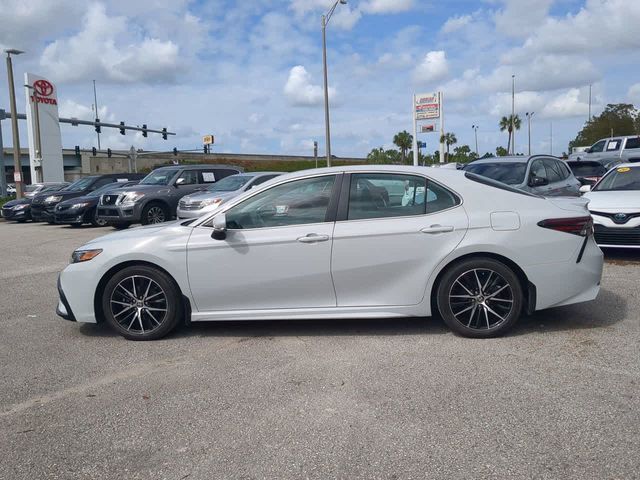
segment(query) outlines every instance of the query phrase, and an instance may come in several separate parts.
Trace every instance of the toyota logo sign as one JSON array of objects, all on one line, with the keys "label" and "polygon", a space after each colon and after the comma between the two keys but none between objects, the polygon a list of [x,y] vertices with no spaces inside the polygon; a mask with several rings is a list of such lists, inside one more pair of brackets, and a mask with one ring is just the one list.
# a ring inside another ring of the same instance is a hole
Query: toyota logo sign
[{"label": "toyota logo sign", "polygon": [[38,95],[45,96],[49,96],[53,93],[54,87],[49,81],[42,79],[35,81],[33,85],[34,89]]}]

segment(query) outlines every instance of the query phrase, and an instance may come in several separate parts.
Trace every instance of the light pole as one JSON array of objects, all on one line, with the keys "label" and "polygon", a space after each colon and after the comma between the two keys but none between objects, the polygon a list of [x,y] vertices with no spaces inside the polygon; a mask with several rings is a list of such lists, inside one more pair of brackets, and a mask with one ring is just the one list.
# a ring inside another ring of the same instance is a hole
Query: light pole
[{"label": "light pole", "polygon": [[477,132],[477,131],[479,127],[478,125],[472,125],[472,129],[474,130],[475,140],[475,149],[477,157],[479,157],[478,145]]},{"label": "light pole", "polygon": [[8,79],[10,103],[12,124],[13,142],[14,168],[14,179],[16,187],[16,198],[18,199],[22,198],[23,189],[22,188],[22,172],[20,158],[20,149],[16,101],[13,74],[13,71],[11,55],[18,55],[25,52],[15,49],[8,49],[4,51],[7,55],[6,59]]},{"label": "light pole", "polygon": [[528,154],[531,155],[531,119],[533,116],[535,112],[526,112],[526,116],[528,121]]},{"label": "light pole", "polygon": [[515,130],[514,126],[515,114],[515,75],[512,75],[512,102],[511,125],[511,133],[512,137],[511,146],[512,151],[511,154],[515,154]]},{"label": "light pole", "polygon": [[326,136],[326,149],[327,167],[331,167],[331,154],[330,131],[329,99],[328,78],[327,56],[326,39],[326,28],[338,4],[347,4],[347,0],[336,0],[331,8],[326,15],[323,15],[321,19],[322,27],[323,55],[324,87],[325,124]]},{"label": "light pole", "polygon": [[34,121],[35,125],[34,140],[34,148],[35,152],[34,165],[36,169],[36,178],[31,181],[39,182],[43,180],[42,175],[42,157],[40,127],[39,109],[37,93],[36,89],[30,85],[23,85],[32,92],[32,102],[34,105]]}]

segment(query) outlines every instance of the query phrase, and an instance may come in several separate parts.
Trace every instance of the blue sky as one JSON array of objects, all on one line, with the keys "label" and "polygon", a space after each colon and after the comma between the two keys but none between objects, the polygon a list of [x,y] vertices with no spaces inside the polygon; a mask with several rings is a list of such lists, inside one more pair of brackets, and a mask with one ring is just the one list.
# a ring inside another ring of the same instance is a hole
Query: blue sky
[{"label": "blue sky", "polygon": [[[14,61],[18,85],[25,70],[45,76],[58,85],[61,115],[92,119],[92,79],[97,81],[101,119],[169,128],[179,134],[169,140],[108,132],[102,135],[102,148],[139,148],[161,150],[199,148],[202,134],[215,133],[217,152],[311,154],[314,139],[324,151],[320,17],[332,0],[266,0],[224,1],[152,0],[148,1],[0,0],[0,47],[27,50]],[[441,90],[445,94],[446,129],[474,148],[472,125],[477,124],[480,154],[506,144],[507,135],[498,131],[498,119],[511,111],[511,75],[516,74],[516,110],[523,118],[526,111],[535,111],[531,140],[535,154],[550,152],[550,131],[553,124],[553,152],[560,155],[588,117],[588,84],[593,84],[593,113],[598,114],[607,103],[626,102],[640,104],[640,37],[636,30],[640,22],[640,2],[628,0],[503,0],[434,2],[426,0],[351,0],[346,6],[340,5],[328,29],[333,153],[339,156],[365,156],[373,147],[390,147],[393,134],[404,129],[411,130],[411,94]],[[92,129],[63,126],[63,146],[90,148],[97,143]],[[5,66],[0,74],[0,108],[8,109]],[[526,128],[516,135],[516,150],[526,152]],[[431,151],[437,148],[437,134],[421,135]],[[4,143],[10,145],[10,131],[5,121]],[[24,112],[24,95],[19,91],[19,110]]]}]

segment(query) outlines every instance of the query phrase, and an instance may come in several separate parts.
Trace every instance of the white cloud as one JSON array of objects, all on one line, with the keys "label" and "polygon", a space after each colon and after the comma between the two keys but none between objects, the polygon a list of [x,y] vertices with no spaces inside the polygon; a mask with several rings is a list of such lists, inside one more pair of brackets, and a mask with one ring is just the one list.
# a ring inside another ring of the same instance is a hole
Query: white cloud
[{"label": "white cloud", "polygon": [[127,19],[121,16],[108,16],[102,4],[91,4],[82,22],[82,29],[75,35],[67,38],[55,40],[44,49],[39,62],[48,75],[60,81],[71,82],[99,78],[105,81],[124,83],[143,81],[154,83],[170,82],[175,80],[179,72],[185,68],[180,59],[178,46],[170,40],[163,41],[157,38],[137,38],[131,34]]},{"label": "white cloud", "polygon": [[418,64],[413,73],[413,79],[416,84],[426,84],[440,81],[445,78],[448,74],[449,69],[445,51],[430,51],[425,56],[422,61]]},{"label": "white cloud", "polygon": [[446,34],[454,32],[459,30],[468,25],[472,19],[472,15],[464,15],[458,16],[450,17],[444,24],[441,30],[441,32]]},{"label": "white cloud", "polygon": [[636,83],[631,86],[628,90],[627,94],[627,98],[633,103],[640,107],[640,83]]},{"label": "white cloud", "polygon": [[[283,90],[285,95],[293,106],[314,106],[319,105],[323,102],[324,96],[322,85],[313,85],[311,76],[304,66],[297,65],[290,70],[288,79]],[[335,88],[329,87],[329,96],[331,100],[335,95]]]},{"label": "white cloud", "polygon": [[546,19],[550,8],[555,0],[503,0],[505,6],[495,14],[494,19],[497,31],[512,37],[526,37],[537,29]]},{"label": "white cloud", "polygon": [[[63,99],[59,105],[59,111],[60,117],[69,118],[74,118],[82,120],[89,120],[93,121],[96,117],[95,112],[92,105],[87,106],[87,105],[79,103],[71,99]],[[103,121],[112,121],[115,119],[106,106],[101,106],[98,110],[98,117]]]},{"label": "white cloud", "polygon": [[376,14],[397,13],[411,10],[414,6],[414,0],[368,0],[361,4],[361,8],[364,12]]}]

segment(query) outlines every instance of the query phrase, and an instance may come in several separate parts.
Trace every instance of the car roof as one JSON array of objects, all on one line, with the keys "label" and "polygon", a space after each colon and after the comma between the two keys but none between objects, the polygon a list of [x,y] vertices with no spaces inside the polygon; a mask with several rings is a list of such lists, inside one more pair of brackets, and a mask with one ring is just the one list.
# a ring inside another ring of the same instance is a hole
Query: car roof
[{"label": "car roof", "polygon": [[157,166],[154,170],[160,169],[183,170],[197,170],[207,168],[230,168],[241,171],[243,168],[236,166],[232,165],[218,164],[209,164],[187,165],[182,165],[173,165]]}]

